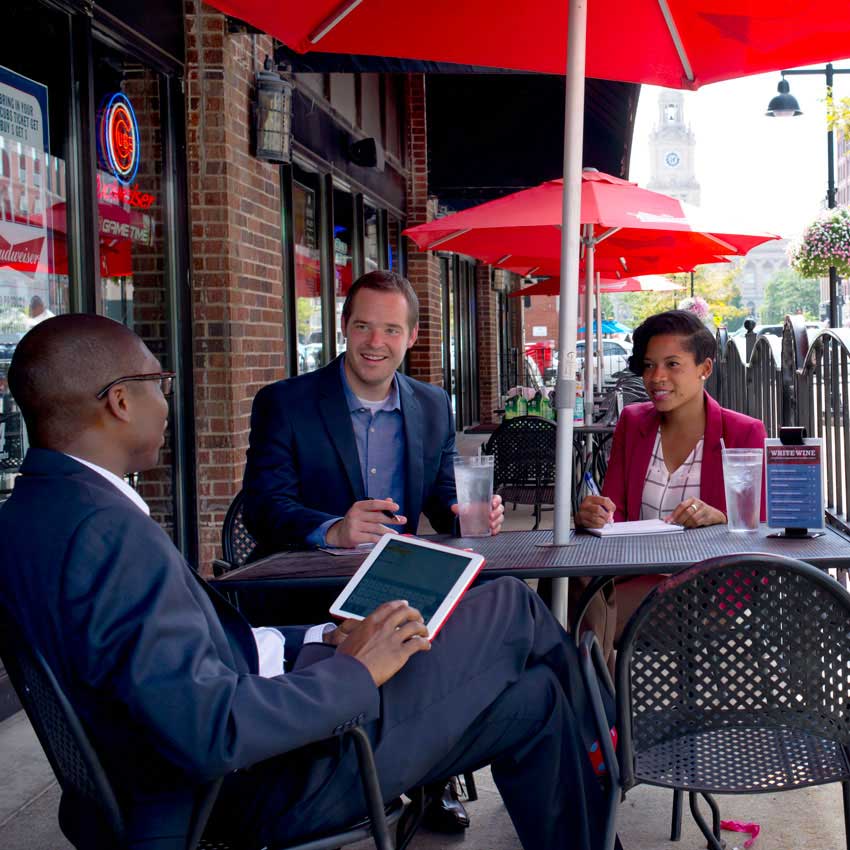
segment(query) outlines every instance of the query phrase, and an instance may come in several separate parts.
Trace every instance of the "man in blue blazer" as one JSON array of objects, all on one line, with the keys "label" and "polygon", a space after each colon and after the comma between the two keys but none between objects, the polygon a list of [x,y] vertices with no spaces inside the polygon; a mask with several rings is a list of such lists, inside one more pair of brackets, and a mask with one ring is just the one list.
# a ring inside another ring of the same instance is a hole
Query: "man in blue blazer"
[{"label": "man in blue blazer", "polygon": [[[133,850],[183,850],[193,810],[206,781],[226,776],[213,815],[213,829],[245,848],[285,842],[309,832],[334,829],[363,816],[364,804],[358,791],[356,757],[347,739],[325,740],[356,723],[372,737],[384,798],[390,799],[407,789],[489,763],[525,850],[590,850],[601,845],[601,794],[577,730],[585,700],[574,644],[524,583],[504,578],[468,592],[432,645],[418,613],[402,601],[386,603],[363,621],[323,627],[255,630],[190,568],[123,477],[156,466],[166,427],[172,377],[132,331],[102,316],[68,315],[48,319],[30,331],[17,347],[8,373],[9,387],[23,414],[31,444],[12,494],[0,511],[0,610],[15,617],[29,642],[40,650],[68,694],[116,788]],[[62,829],[79,850],[114,850],[95,810],[83,800],[63,797],[59,812]]]},{"label": "man in blue blazer", "polygon": [[[245,524],[259,542],[257,557],[296,543],[349,547],[374,541],[391,528],[416,533],[420,514],[424,512],[437,532],[452,533],[457,511],[453,462],[455,456],[454,421],[449,397],[442,388],[411,379],[396,371],[418,335],[418,300],[409,282],[394,272],[376,271],[363,276],[351,286],[342,310],[342,328],[347,340],[346,352],[321,370],[265,386],[257,395],[252,410],[250,442],[243,485]],[[495,496],[490,519],[491,530],[497,534],[504,517],[500,497]]]}]

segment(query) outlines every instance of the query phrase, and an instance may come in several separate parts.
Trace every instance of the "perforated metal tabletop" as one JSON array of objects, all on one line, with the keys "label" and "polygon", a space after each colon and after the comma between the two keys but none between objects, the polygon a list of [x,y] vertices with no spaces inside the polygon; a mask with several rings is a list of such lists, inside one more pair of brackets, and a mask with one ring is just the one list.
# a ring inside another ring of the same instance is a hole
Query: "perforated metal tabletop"
[{"label": "perforated metal tabletop", "polygon": [[[850,540],[830,528],[823,537],[799,540],[780,540],[769,538],[767,528],[751,533],[731,533],[724,524],[660,536],[636,536],[604,539],[583,533],[573,533],[569,546],[546,547],[552,540],[552,531],[513,531],[486,538],[455,538],[436,536],[427,539],[479,552],[487,558],[483,573],[492,577],[511,575],[524,578],[643,574],[672,572],[709,557],[746,553],[780,554],[805,561],[821,568],[850,569]],[[230,591],[257,590],[274,587],[341,585],[353,574],[365,558],[365,554],[337,556],[313,550],[279,553],[235,570],[214,581],[219,589]]]}]

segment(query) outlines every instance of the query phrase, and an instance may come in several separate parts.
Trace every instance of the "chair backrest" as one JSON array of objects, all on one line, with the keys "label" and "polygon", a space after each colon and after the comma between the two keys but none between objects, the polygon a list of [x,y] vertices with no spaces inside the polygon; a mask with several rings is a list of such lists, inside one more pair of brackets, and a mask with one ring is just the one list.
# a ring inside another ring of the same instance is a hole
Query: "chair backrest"
[{"label": "chair backrest", "polygon": [[618,715],[625,787],[629,784],[634,754],[663,741],[700,731],[749,727],[799,730],[846,745],[850,744],[850,595],[831,576],[808,564],[788,558],[753,554],[709,559],[668,578],[649,594],[627,625],[619,646],[616,671]]},{"label": "chair backrest", "polygon": [[245,527],[243,519],[243,504],[244,500],[243,491],[239,491],[233,500],[227,512],[222,528],[222,549],[225,561],[231,565],[231,569],[244,565],[249,559],[255,549],[257,544],[255,539]]},{"label": "chair backrest", "polygon": [[494,489],[504,485],[517,485],[540,486],[553,484],[555,476],[555,449],[557,428],[554,422],[535,416],[524,416],[504,420],[491,436],[484,447],[483,452],[494,456]]},{"label": "chair backrest", "polygon": [[14,619],[5,612],[0,612],[0,655],[14,687],[63,791],[85,805],[93,807],[101,815],[103,824],[113,833],[115,848],[124,846],[124,822],[112,787],[80,721],[52,671],[37,648],[31,646]]}]

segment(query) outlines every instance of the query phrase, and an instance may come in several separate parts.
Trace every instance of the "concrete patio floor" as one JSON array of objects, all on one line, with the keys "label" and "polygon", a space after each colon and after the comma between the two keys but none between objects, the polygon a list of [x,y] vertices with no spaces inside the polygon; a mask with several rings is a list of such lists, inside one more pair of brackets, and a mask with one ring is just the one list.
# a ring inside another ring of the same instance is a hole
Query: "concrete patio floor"
[{"label": "concrete patio floor", "polygon": [[[50,768],[22,711],[0,724],[0,850],[73,850],[62,836],[57,823],[59,791]],[[841,850],[846,847],[839,785],[830,785],[787,793],[740,797],[718,797],[723,819],[760,823],[762,830],[752,850]],[[620,835],[625,850],[701,850],[706,846],[687,809],[684,816],[682,840],[678,842],[668,841],[672,796],[669,791],[643,786],[632,790],[620,810]],[[411,845],[412,850],[441,850],[446,847],[467,850],[519,850],[520,845],[488,769],[476,773],[479,799],[467,807],[473,824],[463,835],[446,836],[419,830]],[[506,529],[529,529],[533,524],[530,508],[521,506],[506,513]],[[473,454],[486,437],[461,436],[457,444],[462,454]],[[729,850],[742,847],[747,835],[729,832],[724,834]],[[542,526],[551,528],[552,512],[544,512]],[[356,850],[368,850],[370,843],[357,844]]]}]

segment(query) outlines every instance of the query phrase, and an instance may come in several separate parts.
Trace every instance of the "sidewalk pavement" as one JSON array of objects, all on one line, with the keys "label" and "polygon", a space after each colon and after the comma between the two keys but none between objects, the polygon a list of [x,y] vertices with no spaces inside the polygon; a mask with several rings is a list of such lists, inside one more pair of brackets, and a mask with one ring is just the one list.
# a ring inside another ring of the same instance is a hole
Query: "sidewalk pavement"
[{"label": "sidewalk pavement", "polygon": [[[0,849],[5,850],[74,850],[62,836],[57,823],[59,788],[23,711],[0,723]],[[762,831],[751,850],[843,850],[845,846],[840,787],[836,784],[780,794],[718,797],[723,819],[760,823]],[[672,796],[667,790],[642,786],[632,790],[619,810],[620,835],[625,850],[701,850],[706,846],[686,807],[681,842],[668,841]],[[480,798],[467,806],[473,825],[464,833],[453,837],[420,830],[410,845],[411,850],[440,850],[458,848],[465,850],[520,850],[514,830],[488,769],[475,773]],[[507,507],[505,529],[531,529],[533,522],[530,506],[518,506],[515,511]],[[474,454],[487,436],[459,435],[458,447],[461,454]],[[746,834],[724,833],[729,850],[742,847]],[[541,528],[552,528],[552,511],[543,513]],[[368,850],[375,845],[363,841],[354,850]]]}]

